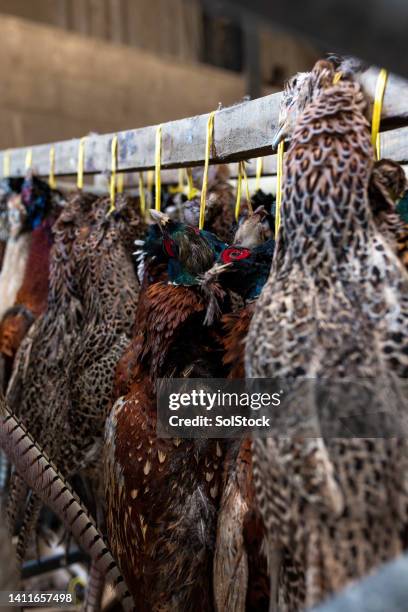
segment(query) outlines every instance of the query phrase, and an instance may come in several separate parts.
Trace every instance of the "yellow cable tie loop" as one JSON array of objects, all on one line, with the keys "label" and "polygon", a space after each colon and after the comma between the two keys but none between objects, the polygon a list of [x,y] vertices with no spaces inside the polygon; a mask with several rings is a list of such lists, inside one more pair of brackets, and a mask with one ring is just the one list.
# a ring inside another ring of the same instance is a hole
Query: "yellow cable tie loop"
[{"label": "yellow cable tie loop", "polygon": [[181,167],[178,171],[178,191],[179,193],[183,193],[184,191],[184,180],[185,170],[182,168]]},{"label": "yellow cable tie loop", "polygon": [[84,184],[84,174],[85,152],[85,146],[86,136],[80,139],[78,152],[77,175],[77,188],[82,191]]},{"label": "yellow cable tie loop", "polygon": [[[76,586],[79,585],[83,587],[84,589],[87,585],[85,580],[80,576],[75,576],[69,581],[67,589],[67,592],[73,596],[73,597],[75,601],[76,590]],[[78,604],[75,605],[78,607]]]},{"label": "yellow cable tie loop", "polygon": [[123,172],[117,174],[117,193],[119,194],[123,194],[124,192],[124,176],[125,176]]},{"label": "yellow cable tie loop", "polygon": [[51,189],[56,189],[57,185],[56,179],[55,176],[55,147],[53,144],[50,149],[49,155],[50,165],[49,178],[48,182]]},{"label": "yellow cable tie loop", "polygon": [[257,192],[260,188],[260,181],[263,170],[263,157],[258,157],[256,163],[256,175],[255,188],[255,192]]},{"label": "yellow cable tie loop", "polygon": [[235,213],[235,220],[238,222],[241,207],[242,187],[242,164],[241,160],[238,164],[237,188],[236,198]]},{"label": "yellow cable tie loop", "polygon": [[191,168],[187,168],[186,170],[187,180],[188,189],[187,196],[188,200],[192,200],[196,195],[198,191],[194,186],[193,177]]},{"label": "yellow cable tie loop", "polygon": [[162,138],[162,125],[158,125],[156,131],[155,157],[155,209],[160,212],[161,208],[161,160]]},{"label": "yellow cable tie loop", "polygon": [[11,173],[11,156],[10,151],[5,151],[3,155],[3,178],[5,178],[10,177]]},{"label": "yellow cable tie loop", "polygon": [[214,126],[215,110],[209,114],[207,123],[206,144],[205,155],[205,159],[201,197],[200,205],[199,228],[201,231],[204,227],[205,219],[206,199],[207,197],[208,183],[208,175],[210,155],[213,141]]},{"label": "yellow cable tie loop", "polygon": [[144,184],[143,172],[140,172],[138,176],[139,187],[140,207],[141,213],[143,218],[145,217],[146,213],[146,202]]},{"label": "yellow cable tie loop", "polygon": [[245,183],[246,196],[249,215],[253,215],[253,209],[250,195],[248,178],[244,161],[242,161],[242,173]]},{"label": "yellow cable tie loop", "polygon": [[383,102],[385,91],[388,75],[387,70],[381,68],[377,80],[374,103],[372,122],[371,141],[375,151],[376,159],[380,160],[380,144],[379,133]]},{"label": "yellow cable tie loop", "polygon": [[275,224],[275,239],[277,238],[279,231],[281,220],[281,207],[282,199],[283,167],[284,145],[284,141],[281,141],[278,146],[277,157],[277,172],[276,195],[276,201]]},{"label": "yellow cable tie loop", "polygon": [[33,154],[32,150],[31,148],[27,150],[25,160],[25,167],[26,171],[27,171],[32,168]]},{"label": "yellow cable tie loop", "polygon": [[118,136],[116,135],[112,137],[111,150],[111,165],[110,188],[110,207],[108,212],[108,216],[115,211],[116,186],[117,159],[118,145]]},{"label": "yellow cable tie loop", "polygon": [[175,186],[170,186],[167,191],[171,194],[175,194],[184,193],[185,191],[184,176],[185,172],[184,168],[180,168],[178,171],[178,184]]},{"label": "yellow cable tie loop", "polygon": [[333,80],[333,85],[334,85],[338,84],[341,79],[343,75],[344,74],[340,71],[339,71],[335,73]]}]

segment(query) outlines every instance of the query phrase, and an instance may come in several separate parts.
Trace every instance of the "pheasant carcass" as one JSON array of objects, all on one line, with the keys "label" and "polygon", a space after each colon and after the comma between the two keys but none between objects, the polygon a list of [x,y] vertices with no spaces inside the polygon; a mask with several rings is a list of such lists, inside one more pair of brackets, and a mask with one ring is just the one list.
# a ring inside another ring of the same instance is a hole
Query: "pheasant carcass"
[{"label": "pheasant carcass", "polygon": [[[408,277],[400,262],[375,224],[368,195],[373,162],[369,125],[365,117],[366,101],[359,85],[346,78],[333,86],[334,68],[329,62],[318,62],[311,73],[289,83],[284,98],[282,135],[291,119],[295,117],[292,141],[284,161],[282,222],[270,277],[256,305],[246,344],[246,373],[248,377],[274,377],[287,382],[291,402],[286,409],[272,414],[277,423],[276,438],[254,440],[254,477],[258,502],[266,528],[271,575],[275,592],[279,583],[278,609],[293,611],[311,606],[403,550],[406,545],[403,535],[407,525],[406,450],[404,441],[392,436],[370,439],[336,436],[320,437],[319,416],[322,407],[310,381],[306,392],[303,376],[318,381],[349,381],[342,392],[355,390],[358,381],[369,380],[370,400],[359,407],[362,422],[368,426],[370,410],[388,411],[392,401],[404,420],[407,400],[400,393],[401,378],[408,377]],[[331,420],[344,415],[345,403],[332,407]],[[286,437],[278,437],[283,423]]]},{"label": "pheasant carcass", "polygon": [[[218,517],[216,551],[214,561],[214,590],[217,612],[259,612],[269,610],[269,583],[265,556],[261,550],[264,536],[263,526],[256,503],[252,475],[251,439],[230,441],[225,459],[221,503]],[[219,260],[229,264],[220,276],[219,280],[223,288],[239,291],[246,304],[236,312],[225,314],[222,319],[225,332],[222,340],[225,352],[223,360],[228,369],[228,378],[245,378],[244,367],[245,342],[256,301],[268,277],[274,249],[274,240],[265,240],[263,219],[265,215],[264,209],[260,208],[243,222],[235,236],[234,245],[225,249]]]},{"label": "pheasant carcass", "polygon": [[27,218],[27,210],[22,202],[20,194],[13,194],[8,201],[9,234],[5,249],[2,267],[0,275],[0,318],[1,320],[7,310],[14,305],[15,298],[23,279],[30,246],[31,234],[29,231],[25,231]]},{"label": "pheasant carcass", "polygon": [[[47,305],[50,251],[53,243],[52,226],[59,213],[64,202],[60,193],[43,188],[43,182],[31,177],[26,181],[22,194],[22,200],[27,212],[27,224],[31,231],[30,240],[22,283],[17,292],[14,305],[6,311],[0,324],[0,352],[2,356],[4,369],[3,374],[3,386],[6,390],[16,352],[22,340],[33,322],[45,309]],[[43,206],[30,219],[30,212],[38,198]]]},{"label": "pheasant carcass", "polygon": [[4,256],[7,242],[9,236],[8,205],[8,201],[13,194],[17,194],[21,192],[21,188],[23,183],[23,179],[15,179],[9,178],[0,181],[0,272],[1,270]]},{"label": "pheasant carcass", "polygon": [[[97,489],[99,482],[98,454],[117,361],[128,343],[138,296],[138,288],[130,253],[130,246],[139,233],[142,224],[134,201],[118,195],[115,213],[108,216],[109,197],[92,202],[90,211],[81,196],[57,224],[57,231],[48,308],[44,316],[33,326],[19,353],[19,364],[13,377],[9,397],[15,400],[18,396],[18,387],[22,388],[19,406],[22,418],[33,428],[43,427],[34,433],[67,478],[85,469],[92,470],[92,486]],[[65,245],[66,236],[70,254],[59,252]],[[38,392],[39,386],[43,394],[48,389],[49,396],[45,397]],[[62,225],[63,230],[57,241],[58,230]],[[74,219],[79,204],[80,214]],[[54,296],[58,289],[62,294]]]},{"label": "pheasant carcass", "polygon": [[[53,227],[54,243],[51,256],[48,301],[46,311],[36,320],[22,342],[17,353],[13,373],[9,386],[7,396],[11,410],[21,418],[38,441],[50,446],[49,450],[53,451],[55,414],[67,414],[68,395],[67,370],[69,365],[73,344],[78,328],[82,324],[80,294],[77,282],[78,266],[78,254],[75,248],[75,241],[79,232],[88,230],[90,208],[94,198],[83,194],[75,194],[69,201]],[[26,488],[16,474],[13,479],[8,506],[8,512],[11,525],[15,524],[25,504]],[[18,549],[20,556],[24,556],[27,543],[27,538],[39,512],[39,506],[31,496],[30,506],[36,506],[36,512],[28,513],[26,521],[20,531],[20,542]],[[33,518],[29,519],[31,513]]]},{"label": "pheasant carcass", "polygon": [[397,204],[402,196],[404,196],[407,183],[404,170],[401,165],[389,159],[381,159],[375,163],[371,176],[369,187],[369,191],[370,205],[378,228],[387,239],[389,243],[407,270],[408,270],[408,220],[404,220],[398,210]]},{"label": "pheasant carcass", "polygon": [[161,226],[163,250],[168,254],[168,283],[156,282],[148,286],[139,304],[134,329],[134,337],[118,368],[120,392],[125,393],[113,406],[106,428],[105,459],[107,514],[109,540],[141,612],[164,611],[213,610],[212,567],[223,458],[223,445],[216,440],[160,439],[156,433],[156,382],[159,377],[215,377],[223,373],[218,333],[215,325],[204,326],[206,311],[213,298],[222,302],[222,293],[214,287],[211,298],[199,279],[214,263],[216,255],[211,245],[199,231],[191,227],[172,223],[166,215],[154,213]]}]

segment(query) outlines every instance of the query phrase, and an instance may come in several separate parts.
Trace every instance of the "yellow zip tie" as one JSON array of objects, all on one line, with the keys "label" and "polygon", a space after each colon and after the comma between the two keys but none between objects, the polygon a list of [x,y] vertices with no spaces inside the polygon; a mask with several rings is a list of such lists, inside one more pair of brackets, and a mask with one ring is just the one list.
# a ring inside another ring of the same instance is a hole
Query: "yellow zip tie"
[{"label": "yellow zip tie", "polygon": [[187,184],[188,188],[187,195],[188,200],[192,200],[198,192],[198,191],[194,186],[193,178],[192,173],[192,169],[190,168],[186,168]]},{"label": "yellow zip tie", "polygon": [[180,168],[178,171],[178,186],[177,186],[179,194],[184,192],[184,176],[185,172],[183,168]]},{"label": "yellow zip tie", "polygon": [[236,221],[238,221],[241,208],[242,190],[242,181],[244,178],[245,184],[245,188],[248,207],[249,213],[251,215],[253,214],[253,210],[250,196],[248,180],[247,174],[245,166],[245,162],[241,161],[238,164],[237,190],[236,202],[235,211],[235,217]]},{"label": "yellow zip tie", "polygon": [[236,201],[235,212],[235,220],[238,221],[240,212],[241,205],[242,189],[242,171],[241,162],[239,162],[238,165],[237,187]]},{"label": "yellow zip tie", "polygon": [[82,191],[84,184],[84,173],[85,151],[85,145],[86,137],[80,138],[78,153],[77,176],[77,188]]},{"label": "yellow zip tie", "polygon": [[144,218],[146,214],[146,202],[144,185],[143,172],[139,172],[139,187],[140,207],[141,213],[143,217]]},{"label": "yellow zip tie", "polygon": [[372,122],[371,141],[375,151],[376,159],[380,160],[380,143],[379,132],[382,110],[384,96],[388,75],[387,70],[381,68],[377,80],[374,103]]},{"label": "yellow zip tie", "polygon": [[161,159],[162,137],[162,126],[158,125],[156,131],[156,135],[155,158],[155,209],[160,212],[161,206]]},{"label": "yellow zip tie", "polygon": [[118,136],[116,135],[112,138],[111,149],[111,166],[110,189],[110,207],[108,213],[108,215],[115,211],[116,186],[117,159],[118,143]]},{"label": "yellow zip tie", "polygon": [[55,176],[55,147],[53,144],[50,149],[49,157],[50,161],[50,165],[49,178],[48,182],[51,189],[56,189],[57,185],[56,179]]},{"label": "yellow zip tie", "polygon": [[3,178],[6,178],[10,176],[11,172],[11,158],[10,151],[5,151],[3,155]]},{"label": "yellow zip tie", "polygon": [[343,75],[344,74],[340,71],[338,72],[336,72],[333,79],[333,85],[334,85],[338,84],[341,79]]},{"label": "yellow zip tie", "polygon": [[263,169],[263,157],[258,157],[256,163],[256,175],[255,188],[255,192],[257,192],[260,188],[260,181]]},{"label": "yellow zip tie", "polygon": [[184,178],[185,171],[183,167],[178,170],[178,182],[177,186],[172,186],[168,188],[169,193],[172,194],[184,193],[185,189]]},{"label": "yellow zip tie", "polygon": [[242,174],[244,178],[245,182],[245,186],[247,202],[248,210],[250,215],[254,214],[253,213],[253,210],[251,201],[248,178],[244,161],[240,162],[242,165]]},{"label": "yellow zip tie", "polygon": [[28,170],[32,168],[32,164],[33,156],[32,150],[31,148],[27,150],[25,160],[25,169]]},{"label": "yellow zip tie", "polygon": [[276,196],[276,201],[275,224],[275,239],[277,238],[279,231],[281,220],[281,214],[282,190],[283,168],[284,145],[284,141],[281,141],[278,146],[277,155],[277,173]]},{"label": "yellow zip tie", "polygon": [[200,230],[204,229],[205,217],[206,199],[207,195],[208,185],[208,178],[209,162],[213,139],[215,110],[209,114],[207,125],[206,144],[205,155],[205,161],[203,177],[203,181],[201,193],[199,225]]},{"label": "yellow zip tie", "polygon": [[117,193],[119,194],[123,194],[124,192],[124,173],[122,172],[117,175]]}]

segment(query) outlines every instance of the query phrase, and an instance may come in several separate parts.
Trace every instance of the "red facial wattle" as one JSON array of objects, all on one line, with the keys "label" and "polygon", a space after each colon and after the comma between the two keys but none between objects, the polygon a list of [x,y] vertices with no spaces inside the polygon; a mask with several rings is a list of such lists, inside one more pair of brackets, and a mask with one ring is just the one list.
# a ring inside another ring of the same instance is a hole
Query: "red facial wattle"
[{"label": "red facial wattle", "polygon": [[171,239],[166,237],[163,242],[164,248],[166,252],[166,254],[170,257],[176,257],[177,255],[177,246],[174,240]]},{"label": "red facial wattle", "polygon": [[222,262],[226,264],[241,260],[246,259],[251,256],[251,252],[249,249],[236,247],[227,247],[221,254],[221,258]]}]

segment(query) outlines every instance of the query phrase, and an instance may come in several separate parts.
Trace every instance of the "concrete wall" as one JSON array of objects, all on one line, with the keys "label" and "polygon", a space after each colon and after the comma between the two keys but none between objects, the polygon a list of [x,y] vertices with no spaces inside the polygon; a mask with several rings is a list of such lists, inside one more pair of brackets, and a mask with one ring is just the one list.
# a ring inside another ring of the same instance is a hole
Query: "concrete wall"
[{"label": "concrete wall", "polygon": [[37,22],[60,27],[83,34],[119,43],[132,45],[164,55],[169,55],[185,60],[194,61],[198,60],[201,46],[202,32],[202,22],[201,9],[198,0],[0,0],[0,13],[16,16]]},{"label": "concrete wall", "polygon": [[0,15],[0,70],[1,76],[0,99],[0,149],[83,136],[91,131],[100,132],[117,131],[202,113],[216,108],[219,102],[228,105],[240,99],[245,94],[244,79],[229,72],[197,65],[190,65],[164,59],[144,51],[117,45],[16,18]]}]

